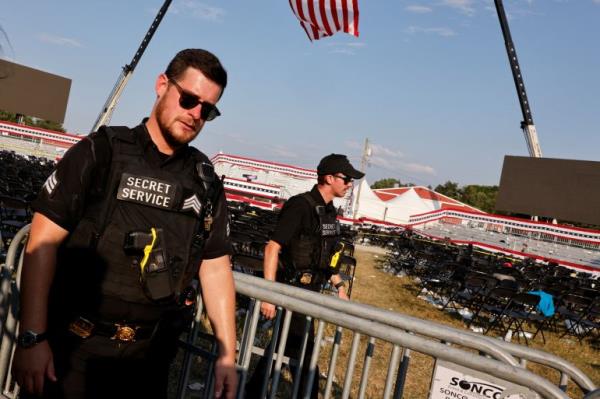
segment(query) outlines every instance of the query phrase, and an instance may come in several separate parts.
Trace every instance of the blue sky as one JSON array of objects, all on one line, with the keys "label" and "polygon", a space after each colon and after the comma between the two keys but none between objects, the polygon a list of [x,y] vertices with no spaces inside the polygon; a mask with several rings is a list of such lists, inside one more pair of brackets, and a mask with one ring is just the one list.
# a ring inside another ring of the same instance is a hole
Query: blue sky
[{"label": "blue sky", "polygon": [[[147,49],[118,104],[112,124],[136,125],[152,109],[154,80],[178,50],[190,47],[206,48],[219,56],[229,73],[229,85],[219,105],[223,116],[208,124],[194,144],[210,156],[219,151],[314,169],[321,157],[332,152],[346,153],[357,166],[366,136],[373,144],[373,153],[366,177],[370,182],[386,177],[432,186],[451,180],[464,184],[498,184],[504,155],[528,155],[519,124],[522,118],[492,0],[360,0],[360,38],[342,34],[310,43],[285,0],[175,0]],[[600,0],[504,0],[542,149],[545,157],[599,161],[600,143]],[[10,39],[10,47],[4,43],[4,58],[73,79],[65,125],[69,133],[88,133],[124,65],[129,63],[163,0],[44,1],[2,1],[0,24]]]}]

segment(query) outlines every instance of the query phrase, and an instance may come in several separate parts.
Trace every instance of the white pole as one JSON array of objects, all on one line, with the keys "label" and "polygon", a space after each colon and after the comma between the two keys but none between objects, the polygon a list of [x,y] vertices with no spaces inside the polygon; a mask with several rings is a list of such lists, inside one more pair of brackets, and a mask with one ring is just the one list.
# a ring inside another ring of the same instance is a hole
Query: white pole
[{"label": "white pole", "polygon": [[[368,159],[371,153],[369,146],[369,141],[366,137],[362,156],[361,161],[360,171],[364,173],[367,165]],[[356,200],[353,207],[353,213],[351,218],[356,219],[359,207],[359,202],[361,190],[361,185],[365,177],[357,181],[358,191],[357,190]]]}]

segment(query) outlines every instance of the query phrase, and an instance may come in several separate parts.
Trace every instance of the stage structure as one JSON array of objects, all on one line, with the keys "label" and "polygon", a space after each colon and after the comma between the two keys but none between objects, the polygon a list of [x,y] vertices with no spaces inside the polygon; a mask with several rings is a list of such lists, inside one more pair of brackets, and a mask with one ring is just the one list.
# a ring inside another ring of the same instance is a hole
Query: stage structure
[{"label": "stage structure", "polygon": [[17,115],[34,117],[63,124],[72,81],[67,78],[5,60],[0,59],[0,68],[2,79],[0,79],[0,109]]},{"label": "stage structure", "polygon": [[600,226],[600,207],[593,205],[600,203],[600,162],[544,158],[538,159],[527,157],[505,156],[496,205],[497,210],[520,214],[535,215],[567,221]]}]

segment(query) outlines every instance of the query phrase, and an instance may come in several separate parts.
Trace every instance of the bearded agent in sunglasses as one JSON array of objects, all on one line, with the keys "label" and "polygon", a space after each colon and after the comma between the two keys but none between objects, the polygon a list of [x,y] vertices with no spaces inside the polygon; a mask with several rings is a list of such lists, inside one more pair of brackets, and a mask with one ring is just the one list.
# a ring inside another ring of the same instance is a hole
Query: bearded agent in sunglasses
[{"label": "bearded agent in sunglasses", "polygon": [[207,157],[189,144],[206,124],[221,115],[216,106],[227,84],[227,74],[217,57],[204,49],[187,49],[178,53],[155,82],[156,100],[148,118],[134,128],[104,126],[75,145],[65,154],[33,203],[34,215],[22,271],[20,329],[12,370],[23,397],[68,398],[167,398],[169,368],[176,352],[179,335],[189,325],[194,312],[197,289],[201,289],[205,307],[220,350],[214,364],[214,390],[217,397],[232,399],[236,393],[237,379],[236,369],[235,291],[230,261],[232,250],[229,234],[227,210],[223,187]]},{"label": "bearded agent in sunglasses", "polygon": [[[282,282],[313,291],[321,291],[324,284],[328,282],[337,289],[338,297],[347,300],[346,287],[339,273],[338,254],[334,256],[340,243],[340,227],[336,217],[337,213],[333,203],[333,198],[343,198],[352,187],[353,180],[362,178],[364,174],[353,167],[345,155],[331,154],[322,159],[317,167],[318,181],[311,191],[291,197],[285,204],[279,216],[277,226],[266,246],[263,265],[264,277],[268,280]],[[293,313],[286,345],[285,355],[298,361],[302,353],[303,337],[307,321],[305,315]],[[318,398],[318,377],[314,379],[313,387],[307,387],[307,378],[314,341],[314,326],[311,320],[300,385],[302,394],[303,389],[309,390],[311,398]],[[254,398],[259,396],[264,380],[269,373],[267,359],[262,357],[253,376],[246,386],[246,397]],[[261,314],[268,319],[274,318],[276,312],[275,305],[263,302],[261,306]],[[284,267],[279,273],[277,269],[280,258]],[[293,366],[291,375],[296,375]],[[315,375],[320,376],[318,369]]]}]

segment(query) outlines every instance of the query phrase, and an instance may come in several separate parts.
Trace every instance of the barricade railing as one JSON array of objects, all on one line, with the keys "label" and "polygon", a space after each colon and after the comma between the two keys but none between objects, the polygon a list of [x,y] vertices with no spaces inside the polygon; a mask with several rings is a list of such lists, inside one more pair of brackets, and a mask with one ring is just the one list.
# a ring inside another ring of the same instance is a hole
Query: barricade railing
[{"label": "barricade railing", "polygon": [[332,296],[308,294],[305,290],[300,290],[281,284],[274,284],[265,280],[238,273],[235,282],[251,280],[254,285],[338,311],[382,323],[397,328],[451,343],[478,350],[509,364],[516,365],[516,356],[522,366],[527,361],[540,364],[556,370],[561,374],[560,389],[566,389],[567,382],[570,378],[584,392],[592,391],[597,388],[588,376],[571,363],[557,356],[547,352],[508,342],[469,331],[452,327],[375,307],[374,306],[338,300]]},{"label": "barricade railing", "polygon": [[[353,337],[342,397],[348,397],[356,353],[357,341],[361,335],[366,335],[372,345],[372,339],[388,342],[395,346],[390,359],[383,396],[387,398],[394,392],[394,397],[402,397],[402,382],[408,367],[409,350],[428,355],[437,360],[443,360],[491,375],[530,389],[544,397],[553,398],[568,397],[558,386],[526,369],[524,361],[517,361],[513,355],[554,368],[570,378],[586,393],[595,389],[595,384],[575,366],[558,357],[541,351],[503,342],[469,332],[406,316],[366,305],[344,301],[337,298],[282,284],[269,282],[246,274],[235,273],[237,293],[256,299],[256,303],[248,317],[241,339],[239,364],[242,386],[248,373],[249,357],[254,348],[253,343],[259,316],[260,300],[279,305],[286,313],[286,318],[292,312],[298,312],[319,321],[315,342],[320,344],[322,331],[325,323],[350,330]],[[330,377],[335,359],[331,358],[325,396],[329,397]],[[311,359],[311,365],[318,359],[320,345],[316,344]],[[363,374],[368,373],[368,363],[373,357],[365,354]],[[369,377],[362,376],[358,392],[363,392]],[[402,364],[398,366],[400,349],[404,351]],[[276,367],[279,360],[280,347],[277,352]],[[280,345],[286,340],[282,333]],[[285,321],[282,327],[285,333],[286,326]],[[563,376],[560,383],[566,383]],[[465,350],[469,347],[475,351]],[[334,344],[340,341],[336,338]]]},{"label": "barricade railing", "polygon": [[[332,385],[336,368],[345,370],[341,398],[347,398],[351,394],[353,377],[358,361],[358,349],[362,336],[366,336],[367,345],[362,361],[362,371],[357,388],[359,398],[365,397],[370,380],[369,375],[375,357],[385,357],[388,365],[385,384],[380,391],[384,398],[402,398],[407,371],[410,367],[411,352],[417,352],[442,362],[486,374],[493,381],[505,382],[517,385],[525,397],[531,397],[533,392],[547,398],[568,398],[563,390],[570,379],[586,394],[596,389],[595,384],[577,367],[555,355],[473,333],[366,305],[347,301],[283,284],[275,283],[234,271],[237,295],[249,298],[247,309],[240,308],[238,314],[245,313],[242,332],[239,337],[237,363],[240,376],[239,399],[244,397],[244,386],[249,374],[252,355],[266,356],[270,364],[274,364],[273,371],[265,373],[266,377],[263,383],[263,397],[270,391],[269,397],[275,398],[284,363],[296,365],[299,373],[305,356],[290,360],[284,354],[292,313],[299,313],[317,322],[314,350],[309,358],[309,383],[301,387],[297,377],[291,392],[305,398],[309,396],[312,381],[321,376],[315,375],[317,364],[328,372],[323,395],[328,399],[332,394]],[[17,398],[18,390],[10,376],[10,364],[14,347],[17,324],[18,284],[24,245],[29,229],[27,225],[15,235],[7,254],[6,264],[2,266],[0,286],[0,304],[2,341],[0,347],[0,380],[3,398]],[[186,342],[182,342],[184,356],[179,375],[178,398],[186,397],[190,392],[190,375],[194,370],[193,356],[203,357],[210,366],[216,358],[217,346],[212,336],[203,332],[202,313],[203,307],[200,299],[198,309]],[[278,310],[272,335],[281,339],[264,348],[254,344],[260,317],[260,305],[262,301],[275,304]],[[536,363],[558,370],[561,374],[559,386],[525,368],[527,362]],[[320,359],[326,324],[336,327],[329,360]],[[347,364],[338,367],[338,358],[341,347],[341,335],[343,328],[352,334]],[[208,398],[212,393],[212,366],[204,373],[203,394]],[[375,341],[392,344],[392,352],[380,353],[375,352]],[[303,349],[307,348],[308,324],[304,332]],[[199,340],[205,340],[209,345],[200,345]],[[269,391],[267,377],[271,382]]]},{"label": "barricade railing", "polygon": [[[354,335],[342,393],[342,397],[348,397],[356,359],[356,348],[361,335],[368,335],[368,345],[365,354],[358,397],[364,397],[375,339],[391,343],[395,346],[389,361],[388,374],[383,392],[383,397],[402,397],[404,380],[409,366],[410,351],[415,351],[473,369],[530,388],[545,397],[567,397],[563,391],[570,377],[585,394],[596,389],[595,384],[575,366],[561,358],[546,352],[529,348],[458,329],[376,308],[372,306],[349,302],[282,284],[274,283],[242,273],[235,273],[237,293],[255,300],[249,308],[240,340],[240,351],[238,360],[241,386],[246,382],[251,354],[264,355],[275,362],[271,392],[275,395],[281,371],[281,364],[285,361],[292,361],[283,356],[283,346],[289,325],[290,312],[299,312],[319,321],[315,342],[321,342],[324,324],[328,323],[337,326],[330,360],[324,397],[330,397],[332,376],[336,366],[340,340],[341,328],[349,329]],[[278,305],[278,319],[275,323],[273,335],[277,336],[279,327],[283,330],[277,350],[273,347],[262,348],[249,344],[255,341],[261,300]],[[561,373],[560,388],[543,378],[525,369],[527,361],[544,365],[557,370]],[[320,345],[315,345],[315,351],[310,361],[315,364],[318,358]],[[281,311],[285,311],[286,319],[281,326]],[[292,392],[299,390],[297,377]],[[463,348],[471,348],[480,354],[468,351]],[[402,348],[402,362],[398,364]],[[265,379],[263,389],[268,385]]]},{"label": "barricade railing", "polygon": [[13,399],[18,397],[19,388],[13,381],[10,371],[10,367],[16,341],[16,333],[18,326],[18,302],[20,278],[21,269],[24,253],[23,249],[29,233],[30,225],[26,225],[15,234],[8,249],[5,264],[1,265],[0,272],[0,373],[1,398]]}]

